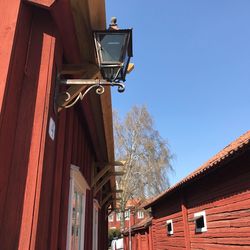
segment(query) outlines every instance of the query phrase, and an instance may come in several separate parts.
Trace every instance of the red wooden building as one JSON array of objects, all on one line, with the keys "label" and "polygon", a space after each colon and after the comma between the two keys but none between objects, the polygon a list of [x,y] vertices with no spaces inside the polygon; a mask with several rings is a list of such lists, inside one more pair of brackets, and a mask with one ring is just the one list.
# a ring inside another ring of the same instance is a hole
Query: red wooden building
[{"label": "red wooden building", "polygon": [[[0,4],[0,163],[0,249],[8,250],[17,249],[23,250],[32,249],[40,250],[55,249],[73,249],[100,250],[107,249],[107,207],[115,196],[114,192],[115,184],[112,174],[114,162],[111,100],[109,88],[102,96],[90,93],[79,103],[69,109],[59,108],[55,103],[55,97],[59,93],[56,78],[58,71],[72,77],[96,78],[99,74],[96,64],[96,60],[91,30],[106,29],[104,0],[2,0]],[[57,100],[63,108],[71,100],[66,100],[59,96]],[[80,86],[69,89],[74,95],[78,94],[84,87]],[[73,64],[82,66],[75,67],[69,66]]]},{"label": "red wooden building", "polygon": [[153,249],[179,249],[231,249],[235,250],[250,249],[250,144],[250,131],[249,131],[230,144],[199,168],[181,181],[161,194],[148,204],[145,208],[151,207],[153,216],[152,227]]},{"label": "red wooden building", "polygon": [[[142,221],[146,218],[150,217],[149,216],[148,212],[144,210],[141,206],[141,202],[137,199],[132,199],[134,200],[129,200],[127,203],[125,213],[124,211],[124,216],[125,220],[124,227],[125,230]],[[114,211],[109,215],[108,220],[108,225],[109,229],[121,229],[121,227],[122,213],[121,213],[118,208],[117,211]]]},{"label": "red wooden building", "polygon": [[[139,250],[151,250],[153,249],[152,238],[152,228],[151,223],[152,225],[152,219],[151,217],[147,217],[136,224],[132,226],[130,230],[128,228],[124,233],[124,250],[130,250],[128,249]],[[131,243],[131,249],[130,246],[129,246]]]}]

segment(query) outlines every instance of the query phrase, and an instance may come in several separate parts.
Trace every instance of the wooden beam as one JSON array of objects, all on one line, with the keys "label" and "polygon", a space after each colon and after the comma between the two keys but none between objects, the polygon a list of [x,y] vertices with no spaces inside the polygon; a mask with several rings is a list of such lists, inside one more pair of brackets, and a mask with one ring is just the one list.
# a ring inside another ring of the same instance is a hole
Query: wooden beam
[{"label": "wooden beam", "polygon": [[67,75],[65,74],[72,75],[85,75],[87,74],[90,67],[94,68],[92,69],[96,68],[97,72],[99,69],[96,64],[84,63],[82,64],[66,64],[62,65],[62,68],[60,72],[58,73],[61,75]]},{"label": "wooden beam", "polygon": [[[101,207],[114,195],[118,193],[122,193],[124,191],[122,190],[114,190],[112,191],[107,193],[105,198],[103,199],[101,203]],[[116,198],[119,199],[121,198]]]},{"label": "wooden beam", "polygon": [[56,0],[25,0],[23,1],[31,4],[36,5],[42,8],[46,8],[47,9],[51,7]]},{"label": "wooden beam", "polygon": [[120,166],[124,166],[124,161],[116,161],[114,162],[96,162],[96,165],[105,165]]},{"label": "wooden beam", "polygon": [[111,172],[111,175],[114,176],[121,176],[125,174],[125,172],[123,171],[119,171],[115,172]]},{"label": "wooden beam", "polygon": [[112,165],[107,165],[99,172],[98,172],[96,176],[94,176],[93,180],[91,185],[92,187],[95,186],[98,181],[111,169]]},{"label": "wooden beam", "polygon": [[[92,187],[97,184],[97,183],[110,169],[114,166],[123,166],[123,163],[121,162],[114,162],[112,163],[96,163],[96,165],[105,165],[105,166],[101,171],[97,173],[97,175],[93,177],[92,181],[91,186]],[[120,174],[116,175],[117,176]],[[119,171],[118,173],[120,173]],[[123,173],[124,175],[124,172]]]},{"label": "wooden beam", "polygon": [[94,191],[94,195],[96,195],[99,190],[109,181],[112,176],[119,176],[124,175],[124,172],[108,172],[102,181],[95,187]]},{"label": "wooden beam", "polygon": [[107,195],[102,201],[100,205],[102,208],[104,204],[111,198],[113,194],[111,193]]},{"label": "wooden beam", "polygon": [[112,175],[113,174],[110,173],[106,174],[106,175],[103,179],[94,189],[94,196],[98,193],[101,188],[109,181]]}]

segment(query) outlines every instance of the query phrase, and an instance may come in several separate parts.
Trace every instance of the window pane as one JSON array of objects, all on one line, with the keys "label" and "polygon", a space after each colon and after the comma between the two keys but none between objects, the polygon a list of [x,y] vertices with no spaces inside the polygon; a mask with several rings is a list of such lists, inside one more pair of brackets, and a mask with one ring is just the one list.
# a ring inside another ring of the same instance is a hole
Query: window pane
[{"label": "window pane", "polygon": [[122,54],[123,48],[126,40],[125,40],[127,35],[125,34],[100,34],[99,36],[101,48],[102,58],[103,62],[121,62],[123,54],[122,56]]},{"label": "window pane", "polygon": [[137,215],[138,219],[140,219],[144,218],[144,212],[142,211],[138,211]]},{"label": "window pane", "polygon": [[113,214],[110,214],[108,218],[109,223],[110,222],[113,222]]},{"label": "window pane", "polygon": [[204,221],[204,217],[203,216],[199,218],[196,220],[196,227],[199,229],[204,227],[205,225]]},{"label": "window pane", "polygon": [[168,232],[171,232],[172,230],[172,224],[170,223],[169,222],[167,226]]},{"label": "window pane", "polygon": [[116,220],[119,221],[121,220],[121,213],[117,213],[116,216]]},{"label": "window pane", "polygon": [[81,239],[82,221],[82,200],[83,198],[81,193],[77,192],[77,190],[74,190],[73,202],[72,207],[72,229],[71,236],[72,234],[71,243],[71,249],[74,250],[80,250]]},{"label": "window pane", "polygon": [[130,211],[129,210],[125,211],[124,217],[125,215],[125,220],[129,220],[130,218]]}]

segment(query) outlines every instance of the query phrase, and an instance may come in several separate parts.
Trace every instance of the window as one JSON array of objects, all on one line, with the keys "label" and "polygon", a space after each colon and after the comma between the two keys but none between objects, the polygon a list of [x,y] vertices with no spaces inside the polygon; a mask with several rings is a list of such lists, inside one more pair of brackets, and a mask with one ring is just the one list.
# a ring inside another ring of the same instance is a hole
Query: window
[{"label": "window", "polygon": [[121,219],[121,213],[119,211],[116,215],[116,221],[120,221]]},{"label": "window", "polygon": [[98,221],[99,209],[99,205],[97,200],[94,200],[93,207],[93,250],[97,250],[98,248]]},{"label": "window", "polygon": [[195,230],[196,233],[206,232],[207,230],[206,215],[205,211],[201,211],[203,212],[199,212],[194,214]]},{"label": "window", "polygon": [[168,220],[166,221],[167,231],[168,236],[169,235],[173,235],[174,232],[173,227],[173,221],[172,220]]},{"label": "window", "polygon": [[137,218],[139,219],[143,219],[144,217],[144,212],[142,211],[138,211],[137,214]]},{"label": "window", "polygon": [[113,222],[114,221],[114,217],[113,213],[108,216],[108,220],[109,222]]},{"label": "window", "polygon": [[129,220],[130,218],[130,210],[126,210],[124,214],[125,218],[125,220]]},{"label": "window", "polygon": [[70,181],[69,200],[68,219],[67,242],[67,250],[84,250],[84,235],[85,227],[84,229],[85,221],[85,213],[86,195],[86,191],[89,187],[86,181],[79,170],[79,168],[71,164]]}]

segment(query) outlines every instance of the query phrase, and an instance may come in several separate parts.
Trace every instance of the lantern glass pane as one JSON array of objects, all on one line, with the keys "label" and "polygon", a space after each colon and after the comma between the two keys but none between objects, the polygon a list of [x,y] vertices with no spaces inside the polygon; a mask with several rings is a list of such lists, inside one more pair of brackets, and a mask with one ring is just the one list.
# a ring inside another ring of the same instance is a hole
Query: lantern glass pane
[{"label": "lantern glass pane", "polygon": [[129,58],[128,54],[126,50],[125,59],[124,57],[124,62],[122,70],[121,76],[123,79],[124,82],[125,80],[125,76],[127,72],[128,67],[130,60],[130,56]]},{"label": "lantern glass pane", "polygon": [[127,49],[123,47],[126,45],[126,40],[127,34],[123,33],[125,34],[120,33],[116,34],[112,33],[114,34],[100,34],[99,36],[99,40],[101,48],[101,56],[102,58],[101,63],[116,62],[122,62],[123,60],[124,49]]}]

